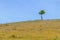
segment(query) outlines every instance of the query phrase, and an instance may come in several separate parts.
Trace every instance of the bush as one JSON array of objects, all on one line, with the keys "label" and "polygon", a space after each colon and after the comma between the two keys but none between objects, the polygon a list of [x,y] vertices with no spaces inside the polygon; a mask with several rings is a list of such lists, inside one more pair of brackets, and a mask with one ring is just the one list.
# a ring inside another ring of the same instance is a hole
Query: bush
[{"label": "bush", "polygon": [[10,36],[13,38],[16,38],[16,36],[14,35]]},{"label": "bush", "polygon": [[56,40],[58,39],[53,39]]}]

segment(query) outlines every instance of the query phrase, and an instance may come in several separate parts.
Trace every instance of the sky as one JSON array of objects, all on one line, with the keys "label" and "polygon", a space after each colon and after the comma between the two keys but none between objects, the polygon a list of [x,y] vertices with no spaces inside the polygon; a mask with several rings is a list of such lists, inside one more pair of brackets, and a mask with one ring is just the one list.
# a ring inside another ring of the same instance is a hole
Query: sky
[{"label": "sky", "polygon": [[17,22],[23,21],[34,20],[40,20],[41,19],[39,14],[38,14],[40,10],[45,10],[45,14],[43,16],[44,20],[51,19],[60,19],[60,0],[0,0],[0,23],[4,23]]}]

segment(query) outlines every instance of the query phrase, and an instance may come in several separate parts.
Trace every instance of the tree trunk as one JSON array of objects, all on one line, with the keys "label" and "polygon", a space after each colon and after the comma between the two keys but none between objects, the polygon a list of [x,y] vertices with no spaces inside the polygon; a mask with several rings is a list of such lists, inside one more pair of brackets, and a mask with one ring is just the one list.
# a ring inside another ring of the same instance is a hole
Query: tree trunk
[{"label": "tree trunk", "polygon": [[41,14],[41,20],[43,20],[43,16]]}]

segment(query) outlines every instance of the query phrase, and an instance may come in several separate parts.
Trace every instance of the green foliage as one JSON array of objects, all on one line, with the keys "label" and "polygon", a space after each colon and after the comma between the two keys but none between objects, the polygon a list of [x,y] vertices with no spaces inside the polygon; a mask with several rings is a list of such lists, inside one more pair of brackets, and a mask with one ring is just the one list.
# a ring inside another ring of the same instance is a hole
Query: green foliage
[{"label": "green foliage", "polygon": [[45,14],[45,12],[46,11],[42,10],[38,13],[41,15]]}]

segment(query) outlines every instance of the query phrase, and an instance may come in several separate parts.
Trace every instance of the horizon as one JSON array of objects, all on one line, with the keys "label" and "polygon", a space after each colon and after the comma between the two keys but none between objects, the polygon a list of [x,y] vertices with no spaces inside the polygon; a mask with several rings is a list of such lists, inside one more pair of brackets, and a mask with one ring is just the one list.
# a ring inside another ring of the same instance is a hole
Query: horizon
[{"label": "horizon", "polygon": [[0,0],[0,24],[9,23],[14,22],[18,22],[32,20],[40,20],[41,19],[39,14],[37,13],[41,10],[45,10],[46,13],[43,15],[43,19],[45,20],[52,19],[60,19],[60,13],[59,15],[60,11],[60,0],[46,0],[48,1],[44,0],[25,0],[27,1],[23,0]]},{"label": "horizon", "polygon": [[60,19],[48,19],[42,20],[36,19],[38,20],[31,20],[19,21],[12,22],[0,23],[1,24],[6,24],[13,23],[24,22],[28,22],[39,21],[56,21],[60,20]]}]

